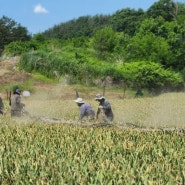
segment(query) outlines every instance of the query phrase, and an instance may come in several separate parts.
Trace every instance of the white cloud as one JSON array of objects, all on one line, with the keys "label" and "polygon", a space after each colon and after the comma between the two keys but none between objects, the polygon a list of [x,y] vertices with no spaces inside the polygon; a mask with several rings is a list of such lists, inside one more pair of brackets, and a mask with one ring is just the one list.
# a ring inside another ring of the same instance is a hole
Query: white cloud
[{"label": "white cloud", "polygon": [[39,4],[35,6],[34,9],[34,13],[48,13],[48,11],[40,4]]}]

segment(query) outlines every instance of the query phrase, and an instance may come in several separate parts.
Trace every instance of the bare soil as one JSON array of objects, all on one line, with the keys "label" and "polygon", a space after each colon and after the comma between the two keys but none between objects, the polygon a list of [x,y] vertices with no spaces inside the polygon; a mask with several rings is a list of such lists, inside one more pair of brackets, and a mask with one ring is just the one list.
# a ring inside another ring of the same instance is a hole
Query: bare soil
[{"label": "bare soil", "polygon": [[11,58],[4,60],[0,62],[0,86],[4,86],[10,84],[14,84],[22,82],[24,82],[30,78],[31,78],[31,74],[21,70],[20,71],[17,65],[19,58],[17,57],[14,58]]}]

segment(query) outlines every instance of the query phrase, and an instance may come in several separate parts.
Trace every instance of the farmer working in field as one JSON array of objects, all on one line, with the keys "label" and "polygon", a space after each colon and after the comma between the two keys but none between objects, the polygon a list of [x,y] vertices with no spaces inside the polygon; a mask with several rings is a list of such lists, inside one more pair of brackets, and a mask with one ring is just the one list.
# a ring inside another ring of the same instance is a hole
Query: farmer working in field
[{"label": "farmer working in field", "polygon": [[3,102],[1,92],[0,95],[0,115],[3,115],[4,113],[4,103]]},{"label": "farmer working in field", "polygon": [[91,120],[94,120],[95,114],[94,110],[93,109],[90,105],[90,104],[85,102],[82,98],[76,98],[78,99],[74,100],[76,102],[80,109],[80,113],[79,120],[77,121],[81,122],[84,117],[88,117],[90,121]]},{"label": "farmer working in field", "polygon": [[105,97],[100,94],[97,94],[95,98],[96,99],[94,100],[99,102],[99,105],[96,116],[96,119],[98,119],[99,114],[102,113],[103,119],[104,122],[106,123],[110,123],[110,121],[112,121],[114,117],[110,102],[108,100],[107,101]]},{"label": "farmer working in field", "polygon": [[21,97],[20,94],[21,96],[21,91],[18,89],[16,89],[10,99],[11,112],[11,116],[14,117],[14,116],[19,117],[21,116],[22,110],[25,105],[25,103],[24,105],[21,101]]}]

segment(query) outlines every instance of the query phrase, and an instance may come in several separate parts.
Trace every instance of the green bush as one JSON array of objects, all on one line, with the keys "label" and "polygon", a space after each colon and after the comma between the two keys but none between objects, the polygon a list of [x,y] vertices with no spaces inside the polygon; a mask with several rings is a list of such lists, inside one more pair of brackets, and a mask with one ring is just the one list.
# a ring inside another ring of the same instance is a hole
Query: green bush
[{"label": "green bush", "polygon": [[163,90],[161,89],[172,90],[178,90],[183,87],[183,79],[181,75],[180,74],[173,71],[164,69],[161,64],[152,62],[148,62],[142,61],[144,62],[139,62],[125,63],[123,66],[119,67],[119,71],[122,71],[123,75],[124,76],[122,76],[125,81],[129,81],[134,85],[132,86],[136,86],[140,88],[146,88],[152,92],[157,92]]},{"label": "green bush", "polygon": [[59,52],[47,52],[43,50],[38,50],[40,51],[25,53],[22,57],[20,63],[20,67],[30,72],[37,71],[42,74],[50,78],[55,78],[55,71],[61,76],[68,74],[73,80],[75,82],[85,83],[88,77],[91,82],[95,79],[99,78],[103,79],[108,76],[112,77],[114,80],[123,81],[128,84],[133,85],[129,87],[137,86],[139,88],[145,88],[152,92],[157,92],[163,89],[168,90],[173,90],[180,89],[183,85],[183,79],[180,74],[170,70],[164,69],[162,65],[158,63],[142,61],[138,62],[125,63],[124,65],[101,62],[100,61],[88,62],[88,58],[82,55],[75,58],[75,56],[70,58],[65,57]]}]

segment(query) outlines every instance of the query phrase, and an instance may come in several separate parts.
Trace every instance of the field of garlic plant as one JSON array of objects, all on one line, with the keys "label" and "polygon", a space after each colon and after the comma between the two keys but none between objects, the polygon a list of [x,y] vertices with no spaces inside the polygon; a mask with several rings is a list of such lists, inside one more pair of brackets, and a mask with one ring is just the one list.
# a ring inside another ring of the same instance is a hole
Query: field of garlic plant
[{"label": "field of garlic plant", "polygon": [[[61,89],[56,92],[37,92],[30,97],[22,99],[26,106],[26,110],[33,116],[32,119],[26,117],[18,119],[10,117],[7,105],[7,114],[0,117],[0,184],[54,184],[58,185],[69,184],[158,184],[170,184],[179,185],[185,183],[185,159],[184,154],[185,136],[180,133],[160,131],[156,132],[154,128],[146,132],[130,128],[126,129],[118,129],[115,127],[84,127],[79,124],[67,124],[70,123],[76,123],[79,115],[79,110],[74,101],[74,96],[63,98]],[[114,125],[119,125],[128,123],[132,123],[144,127],[150,127],[157,128],[161,127],[178,128],[185,128],[185,100],[185,93],[168,93],[156,97],[148,98],[120,99],[116,97],[107,96],[111,104],[115,116]],[[37,118],[44,116],[64,120],[60,123],[44,123]],[[84,99],[92,105],[95,110],[98,106],[93,97],[84,95]]]}]

